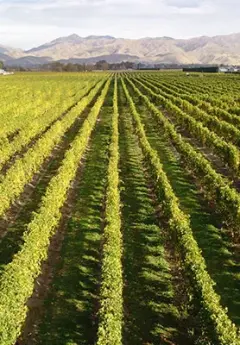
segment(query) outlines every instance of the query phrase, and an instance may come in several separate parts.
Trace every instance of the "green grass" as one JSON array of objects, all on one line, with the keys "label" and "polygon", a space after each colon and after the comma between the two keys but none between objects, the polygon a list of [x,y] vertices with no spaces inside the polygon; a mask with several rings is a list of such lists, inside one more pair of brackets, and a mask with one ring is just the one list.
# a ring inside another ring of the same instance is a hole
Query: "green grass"
[{"label": "green grass", "polygon": [[[199,317],[188,296],[191,291],[181,269],[181,263],[177,251],[177,243],[173,238],[170,244],[170,236],[165,221],[160,219],[158,203],[154,190],[151,175],[140,148],[129,108],[120,85],[119,86],[120,176],[123,247],[123,278],[124,282],[123,297],[124,310],[123,329],[123,345],[188,345],[197,344]],[[41,310],[41,315],[37,321],[37,337],[28,343],[27,335],[24,341],[29,345],[33,343],[40,345],[94,345],[97,339],[103,234],[105,223],[104,217],[109,155],[109,147],[112,131],[112,113],[113,89],[112,84],[103,108],[76,179],[70,209],[65,217],[63,242],[56,265],[52,264],[53,277]],[[135,103],[140,114],[150,143],[158,152],[165,171],[182,208],[190,217],[192,229],[206,262],[208,271],[216,284],[216,290],[221,296],[223,305],[229,308],[229,317],[240,326],[240,264],[235,249],[222,226],[221,217],[208,207],[195,180],[185,168],[180,156],[168,139],[162,128],[136,96]],[[67,149],[91,108],[91,104],[74,126],[66,135],[34,189],[32,194],[20,208],[20,212],[14,223],[8,224],[6,234],[0,242],[0,272],[20,249],[22,244],[22,235],[33,214],[37,209],[51,178],[55,175]],[[52,78],[62,80],[60,76],[53,74]],[[74,77],[68,73],[68,78]]]},{"label": "green grass", "polygon": [[98,298],[100,277],[101,238],[103,225],[103,208],[107,174],[108,160],[108,148],[111,132],[111,108],[104,107],[102,111],[102,114],[93,134],[89,149],[86,155],[82,172],[78,178],[75,193],[75,197],[73,209],[65,230],[66,231],[61,254],[61,261],[56,270],[51,291],[45,302],[45,316],[40,328],[39,344],[48,345],[55,345],[93,344],[96,339],[97,323]]},{"label": "green grass", "polygon": [[[164,244],[165,240],[163,230],[158,224],[154,202],[149,185],[148,174],[144,167],[143,156],[138,144],[137,136],[135,135],[130,113],[127,107],[121,106],[120,111],[120,167],[121,171],[120,176],[122,181],[121,192],[123,223],[123,243],[124,291],[124,331],[123,336],[125,345],[149,344],[170,344],[166,341],[182,341],[181,343],[187,344],[187,335],[180,334],[181,316],[175,304],[174,297],[173,279],[170,266],[166,259]],[[121,94],[121,105],[125,104],[122,93]]]},{"label": "green grass", "polygon": [[190,215],[191,225],[196,239],[201,249],[207,265],[208,271],[216,283],[216,291],[220,294],[223,306],[228,307],[230,317],[236,324],[240,325],[239,309],[240,305],[240,297],[239,293],[240,285],[240,275],[239,277],[240,267],[239,260],[234,253],[233,246],[230,239],[226,235],[222,226],[221,218],[214,213],[214,210],[210,209],[202,197],[195,182],[188,171],[186,171],[181,161],[180,157],[170,143],[161,127],[157,123],[153,117],[142,105],[138,107],[150,143],[158,152],[165,171],[176,195],[179,199],[181,208]]},{"label": "green grass", "polygon": [[[12,260],[14,254],[17,253],[23,243],[22,235],[26,229],[27,224],[31,221],[32,213],[37,211],[42,198],[46,191],[48,184],[59,168],[64,157],[66,151],[70,146],[71,142],[73,141],[87,116],[88,112],[91,108],[91,105],[95,102],[91,102],[91,104],[81,115],[67,131],[57,147],[53,151],[54,156],[49,158],[49,161],[44,170],[39,172],[35,177],[37,177],[37,182],[35,187],[29,187],[32,189],[32,193],[29,198],[24,199],[24,203],[22,207],[17,205],[13,208],[13,212],[16,212],[18,206],[20,210],[13,222],[8,225],[7,227],[5,236],[0,240],[0,274],[6,265]],[[97,95],[94,99],[96,100]]]}]

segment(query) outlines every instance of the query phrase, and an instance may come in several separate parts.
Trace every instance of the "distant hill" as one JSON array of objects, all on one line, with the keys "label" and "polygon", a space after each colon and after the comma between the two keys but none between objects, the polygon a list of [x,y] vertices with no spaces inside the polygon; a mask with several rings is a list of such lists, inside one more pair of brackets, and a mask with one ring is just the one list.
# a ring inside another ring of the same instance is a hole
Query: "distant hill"
[{"label": "distant hill", "polygon": [[13,67],[19,66],[27,68],[29,67],[41,65],[51,62],[52,60],[51,58],[30,56],[22,56],[24,57],[14,59],[10,59],[6,61],[5,60],[5,65],[12,67]]},{"label": "distant hill", "polygon": [[1,61],[6,62],[11,60],[13,59],[9,56],[5,54],[0,52],[0,59]]},{"label": "distant hill", "polygon": [[58,60],[63,63],[69,63],[67,62],[74,63],[78,63],[80,64],[85,63],[89,63],[89,64],[93,63],[93,64],[101,60],[104,60],[108,62],[109,63],[118,63],[124,61],[131,61],[140,62],[139,58],[136,56],[129,55],[123,54],[113,54],[109,55],[103,55],[94,57],[86,58],[78,58],[62,59]]},{"label": "distant hill", "polygon": [[[240,33],[211,37],[204,36],[190,39],[176,39],[169,37],[160,37],[152,38],[148,37],[140,39],[131,39],[117,38],[110,36],[89,36],[84,38],[75,34],[65,37],[58,38],[50,42],[26,51],[0,46],[0,59],[6,61],[6,64],[14,64],[12,59],[16,59],[16,63],[27,65],[40,64],[44,61],[69,61],[95,62],[103,59],[109,62],[116,62],[126,61],[155,63],[198,64],[233,64],[240,65]],[[39,59],[34,60],[34,57]]]},{"label": "distant hill", "polygon": [[17,58],[21,57],[25,55],[25,52],[22,50],[4,46],[0,44],[0,53],[5,55],[9,57],[10,59],[15,58]]}]

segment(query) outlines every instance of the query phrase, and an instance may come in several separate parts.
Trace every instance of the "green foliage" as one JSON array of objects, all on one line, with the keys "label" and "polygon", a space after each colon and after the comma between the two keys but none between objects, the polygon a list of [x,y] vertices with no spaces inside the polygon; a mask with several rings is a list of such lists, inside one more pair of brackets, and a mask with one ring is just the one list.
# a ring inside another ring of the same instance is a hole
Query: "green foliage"
[{"label": "green foliage", "polygon": [[95,88],[91,90],[89,94],[81,99],[79,103],[73,108],[60,120],[56,121],[44,135],[38,140],[34,146],[30,148],[22,158],[17,159],[7,172],[6,175],[0,184],[0,216],[3,216],[5,212],[19,195],[23,192],[25,185],[31,181],[35,173],[37,173],[44,161],[50,154],[56,144],[58,144],[65,132],[75,121],[94,98],[97,93],[106,80],[102,80]]},{"label": "green foliage", "polygon": [[[201,312],[204,319],[203,328],[203,333],[207,332],[208,337],[214,345],[235,345],[240,344],[240,340],[238,335],[236,326],[231,321],[228,317],[226,312],[220,303],[220,298],[214,290],[214,284],[206,269],[206,265],[196,241],[193,236],[188,216],[180,209],[178,200],[174,193],[165,173],[162,168],[162,165],[156,151],[152,149],[148,141],[138,113],[124,81],[122,80],[123,87],[131,109],[132,115],[134,119],[139,140],[147,161],[151,167],[152,172],[156,185],[159,201],[161,204],[163,213],[168,223],[170,229],[177,238],[183,257],[185,269],[189,277],[194,293],[194,297],[201,306]],[[136,93],[143,98],[148,106],[152,106],[152,104],[146,96],[142,95],[132,82],[128,81],[136,92]],[[156,112],[160,112],[157,108],[153,106]]]},{"label": "green foliage", "polygon": [[[125,131],[121,142],[125,140],[127,146],[131,142],[130,133],[133,134],[132,119],[135,127],[133,151],[138,148],[134,158],[137,162],[138,153],[142,153],[151,173],[140,164],[131,169],[127,166],[135,180],[139,168],[146,179],[146,188],[137,183],[136,189],[144,204],[144,195],[149,183],[153,181],[159,205],[157,209],[172,235],[173,245],[181,254],[180,261],[184,268],[185,283],[192,299],[183,302],[185,308],[189,302],[189,311],[193,305],[199,324],[185,327],[201,332],[199,339],[203,340],[205,345],[240,345],[239,332],[221,304],[220,297],[215,291],[213,277],[216,281],[219,293],[221,286],[213,273],[211,265],[215,261],[199,249],[201,242],[192,230],[189,217],[180,207],[185,207],[182,197],[177,198],[160,161],[159,154],[151,146],[130,92],[140,107],[149,110],[160,126],[168,144],[170,139],[188,170],[196,179],[207,200],[214,206],[214,213],[218,212],[235,238],[239,238],[240,204],[240,194],[231,186],[229,181],[214,170],[210,162],[179,134],[176,125],[215,152],[237,177],[240,164],[239,151],[235,144],[240,146],[239,85],[233,80],[227,83],[219,78],[198,82],[193,78],[184,81],[180,74],[169,73],[170,82],[166,82],[164,74],[122,73],[120,91],[120,104],[118,100],[118,74],[114,80],[114,99],[108,91],[113,79],[102,73],[74,78],[66,73],[62,77],[67,83],[58,87],[59,77],[56,73],[48,77],[36,76],[33,83],[32,77],[16,75],[14,88],[9,87],[5,78],[0,79],[3,92],[0,98],[1,107],[0,126],[0,170],[13,157],[13,163],[0,180],[0,216],[4,216],[11,205],[18,199],[25,187],[40,170],[46,159],[81,115],[87,117],[64,157],[59,160],[60,167],[47,186],[37,212],[33,214],[23,237],[23,244],[10,263],[5,266],[0,281],[0,345],[12,345],[20,334],[28,311],[27,302],[33,291],[36,279],[41,271],[43,261],[47,258],[49,244],[62,216],[62,207],[66,201],[68,192],[80,162],[86,151],[90,136],[102,107],[112,106],[112,133],[108,159],[106,154],[110,133],[109,118],[103,133],[108,132],[103,151],[104,157],[98,157],[100,150],[95,154],[106,168],[98,179],[99,183],[105,173],[107,181],[104,231],[100,242],[101,206],[93,216],[90,206],[85,218],[77,210],[76,214],[91,232],[92,239],[96,229],[101,250],[94,251],[101,257],[101,281],[97,273],[99,259],[95,264],[97,270],[88,270],[88,260],[81,267],[82,271],[86,270],[89,276],[94,275],[94,293],[87,287],[94,301],[99,292],[98,324],[94,322],[94,328],[87,327],[97,345],[120,345],[129,340],[122,335],[124,325],[129,338],[134,330],[133,324],[145,329],[138,334],[139,340],[144,332],[154,332],[152,325],[160,320],[158,336],[168,328],[164,323],[172,311],[177,314],[183,311],[164,298],[164,304],[159,296],[174,295],[175,282],[169,268],[169,276],[163,270],[164,234],[158,235],[159,228],[154,226],[154,236],[161,245],[153,250],[153,243],[145,241],[152,224],[148,224],[148,215],[156,211],[153,206],[150,212],[147,205],[140,209],[135,205],[136,196],[130,200],[135,211],[133,222],[143,212],[147,220],[138,229],[146,235],[138,238],[146,253],[150,251],[156,265],[143,273],[150,276],[153,269],[161,282],[161,274],[168,283],[159,294],[159,285],[153,285],[156,294],[147,296],[147,303],[154,305],[156,297],[155,313],[146,314],[149,319],[145,324],[145,313],[138,318],[137,312],[144,310],[144,303],[139,306],[131,316],[134,320],[132,326],[128,321],[124,324],[123,306],[125,297],[127,306],[130,301],[123,294],[124,280],[131,285],[131,278],[126,280],[127,262],[134,251],[129,251],[122,262],[123,247],[121,229],[121,216],[124,221],[124,227],[132,237],[127,215],[121,214],[119,183],[119,134],[118,129],[119,113],[118,106],[122,106],[123,124],[131,121],[131,130]],[[74,301],[71,312],[64,319],[73,314],[72,330],[91,325],[90,309],[86,302],[81,317],[88,308],[88,321],[82,324],[74,310],[76,304],[81,305],[80,301]],[[103,199],[105,181],[98,198],[91,194],[91,182],[96,168],[93,159],[87,183],[88,203],[94,198],[95,207]],[[80,256],[85,256],[94,243],[77,247],[72,238],[76,255],[71,264],[69,258],[73,253],[69,246],[68,268],[78,264],[78,250],[82,251]],[[145,299],[146,288],[144,280],[139,280],[143,286],[134,297],[136,301]],[[76,274],[75,279],[75,291],[86,283]],[[56,341],[68,330],[69,344],[74,342],[67,324]],[[140,262],[129,274],[133,276],[141,266]],[[152,144],[158,137],[154,128],[154,139],[147,131]],[[85,197],[78,201],[84,209]],[[68,65],[67,69],[76,69],[76,65]],[[67,274],[69,282],[65,291],[70,288],[71,280]],[[128,197],[133,192],[129,183]],[[135,246],[133,238],[127,246]],[[208,272],[204,258],[210,263]],[[132,293],[139,286],[132,284]],[[83,234],[77,239],[81,241],[87,234]],[[142,251],[135,260],[143,257]],[[174,124],[167,118],[169,113]],[[144,119],[146,125],[149,111]],[[70,290],[72,302],[75,297]],[[226,249],[222,246],[219,255]],[[135,137],[139,138],[140,149]],[[220,229],[215,232],[221,237]],[[84,180],[89,172],[85,170]],[[94,221],[88,223],[88,216]],[[89,105],[97,99],[94,106]],[[152,201],[152,194],[147,199]],[[123,263],[125,271],[123,277]]]},{"label": "green foliage", "polygon": [[[80,161],[83,155],[88,143],[90,135],[94,127],[110,85],[110,80],[109,78],[101,93],[79,132],[72,144],[70,149],[66,153],[63,162],[56,175],[51,181],[43,198],[38,212],[34,216],[32,220],[28,225],[27,230],[24,235],[24,243],[21,250],[15,256],[12,262],[7,265],[1,277],[0,284],[0,345],[12,345],[19,335],[27,313],[27,308],[26,303],[33,291],[35,278],[40,274],[42,261],[47,258],[47,252],[51,236],[54,234],[54,230],[58,224],[61,217],[61,209],[66,199],[71,182],[74,178]],[[88,104],[87,100],[84,101]]]},{"label": "green foliage", "polygon": [[38,107],[44,111],[41,117],[41,121],[33,121],[36,119],[31,117],[31,121],[26,121],[23,126],[19,130],[18,134],[14,137],[12,141],[6,140],[5,144],[0,146],[0,170],[4,165],[10,158],[12,156],[18,152],[24,147],[30,143],[33,138],[37,140],[36,136],[39,136],[49,129],[56,121],[61,119],[66,113],[77,105],[82,98],[86,97],[89,92],[89,83],[83,83],[83,88],[78,91],[70,87],[71,83],[69,86],[69,90],[65,90],[64,88],[54,89],[55,91],[48,103],[45,99],[45,94],[40,92],[40,102],[45,101],[45,107]]},{"label": "green foliage", "polygon": [[[213,121],[213,117],[207,115],[202,111],[183,100],[179,96],[178,98],[164,93],[164,96],[154,93],[151,88],[148,87],[137,79],[137,83],[146,90],[151,97],[154,97],[153,102],[160,101],[163,106],[173,115],[177,122],[187,128],[191,135],[198,138],[203,144],[208,146],[214,150],[229,166],[235,173],[238,173],[240,161],[239,151],[236,146],[226,142],[213,132],[208,129],[205,125],[210,125],[210,120],[214,128],[220,128],[221,133],[227,133],[227,135],[232,137],[234,135],[235,140],[239,143],[240,131],[235,128],[234,126],[219,120]],[[186,109],[191,115],[184,112],[181,108]],[[196,120],[192,115],[194,115],[198,120]],[[199,120],[200,118],[201,122],[197,121]],[[231,132],[229,129],[230,126]]]},{"label": "green foliage", "polygon": [[[181,88],[164,82],[159,83],[156,78],[148,76],[148,78],[144,78],[148,83],[148,85],[151,85],[156,92],[160,93],[174,101],[174,98],[179,97],[179,93],[183,101],[182,104],[179,104],[184,110],[198,117],[195,117],[201,121],[201,116],[203,121],[207,126],[210,125],[213,130],[216,129],[218,130],[220,137],[223,133],[230,140],[234,140],[234,142],[236,138],[236,143],[239,143],[239,131],[234,127],[235,126],[240,127],[240,119],[238,115],[232,114],[223,108],[228,108],[224,102],[220,101],[220,103],[217,102],[210,97],[201,96],[199,88],[196,91],[198,96],[193,96],[189,91],[189,90],[184,83],[181,84]],[[229,125],[228,122],[234,125],[234,126]],[[233,133],[233,137],[231,137],[231,132]],[[223,128],[224,132],[220,133]],[[190,106],[194,104],[194,107]],[[207,99],[210,103],[206,101]],[[211,115],[213,116],[206,116]]]},{"label": "green foliage", "polygon": [[123,307],[123,302],[122,291],[123,287],[122,270],[122,264],[121,260],[122,254],[122,244],[121,227],[120,204],[119,181],[118,165],[119,161],[118,139],[119,141],[118,126],[118,115],[117,78],[115,78],[113,105],[112,130],[112,137],[110,147],[110,157],[108,171],[108,182],[106,206],[106,225],[104,230],[103,247],[102,272],[102,280],[100,294],[99,324],[97,345],[122,345],[122,329]]},{"label": "green foliage", "polygon": [[177,133],[175,127],[170,122],[154,104],[150,102],[148,97],[142,94],[130,80],[128,80],[131,85],[137,94],[142,97],[146,105],[152,112],[157,119],[160,125],[164,127],[166,133],[170,138],[181,154],[183,159],[189,168],[198,176],[202,183],[202,187],[206,197],[209,200],[214,200],[216,203],[216,208],[225,220],[228,225],[236,234],[237,237],[239,233],[238,223],[240,220],[240,197],[236,190],[230,187],[229,183],[219,174],[214,170],[208,160],[204,158],[202,154],[196,151],[190,144],[183,140],[180,134]]}]

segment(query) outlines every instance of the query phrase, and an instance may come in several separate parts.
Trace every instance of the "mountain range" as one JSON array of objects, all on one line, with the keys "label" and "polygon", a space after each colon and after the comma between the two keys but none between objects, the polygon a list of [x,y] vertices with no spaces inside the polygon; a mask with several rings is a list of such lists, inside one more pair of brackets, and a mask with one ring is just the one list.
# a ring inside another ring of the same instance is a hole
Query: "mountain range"
[{"label": "mountain range", "polygon": [[110,36],[89,36],[84,38],[75,34],[65,37],[58,38],[50,42],[34,48],[27,50],[16,49],[0,45],[0,59],[7,65],[17,65],[27,67],[47,63],[53,61],[88,63],[94,63],[100,60],[105,60],[111,63],[115,63],[123,61],[127,61],[147,63],[202,64],[217,64],[240,65],[240,32],[235,34],[214,36],[214,37],[203,36],[189,39],[176,39],[169,37],[158,37],[154,38],[148,37],[140,39],[131,39],[117,38]]}]

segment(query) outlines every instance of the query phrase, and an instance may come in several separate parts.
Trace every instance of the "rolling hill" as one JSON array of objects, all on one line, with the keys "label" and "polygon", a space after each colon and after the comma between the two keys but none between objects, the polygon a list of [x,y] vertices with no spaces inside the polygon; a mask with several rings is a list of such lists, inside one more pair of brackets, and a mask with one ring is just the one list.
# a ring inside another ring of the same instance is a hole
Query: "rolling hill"
[{"label": "rolling hill", "polygon": [[65,37],[58,38],[50,42],[26,51],[4,47],[0,45],[0,58],[7,64],[22,64],[27,65],[40,64],[49,61],[56,61],[60,60],[69,61],[95,62],[101,59],[105,59],[109,62],[131,61],[152,63],[201,64],[231,64],[240,65],[240,33],[211,37],[204,36],[190,39],[176,39],[169,37],[160,37],[152,38],[148,37],[140,39],[131,39],[117,38],[110,36],[89,36],[84,38],[75,34]]}]

